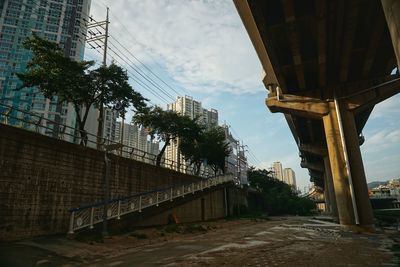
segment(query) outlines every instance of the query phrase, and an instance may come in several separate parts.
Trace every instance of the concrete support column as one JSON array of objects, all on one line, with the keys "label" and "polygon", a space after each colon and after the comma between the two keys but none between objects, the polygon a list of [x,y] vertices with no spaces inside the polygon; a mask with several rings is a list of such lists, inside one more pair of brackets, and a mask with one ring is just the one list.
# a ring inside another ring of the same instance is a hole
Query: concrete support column
[{"label": "concrete support column", "polygon": [[371,203],[369,197],[368,190],[364,168],[359,144],[359,140],[354,117],[353,113],[344,109],[341,110],[344,132],[348,154],[348,158],[350,163],[350,168],[358,212],[360,224],[361,227],[367,230],[373,230],[373,216]]},{"label": "concrete support column", "polygon": [[330,203],[331,198],[329,194],[328,188],[326,180],[326,176],[324,173],[324,195],[325,207],[325,211],[327,214],[331,214],[331,201]]},{"label": "concrete support column", "polygon": [[391,36],[392,42],[396,56],[397,60],[397,65],[400,70],[400,1],[396,0],[381,0],[381,1],[389,30]]},{"label": "concrete support column", "polygon": [[[341,224],[351,226],[356,226],[355,215],[352,202],[352,195],[349,180],[341,137],[339,121],[337,116],[335,104],[330,101],[329,106],[330,112],[322,118],[323,120],[329,156],[330,165],[333,179],[333,185],[335,193],[339,218]],[[365,175],[361,155],[358,143],[358,137],[353,113],[341,108],[340,113],[343,125],[344,134],[350,165],[350,170],[352,177],[355,201],[359,218],[360,226],[368,230],[372,230],[373,222],[372,211],[367,189]]]},{"label": "concrete support column", "polygon": [[329,197],[330,211],[332,216],[336,218],[338,217],[338,214],[336,200],[333,182],[331,169],[330,165],[329,158],[327,155],[325,158],[324,156],[324,161],[325,173],[324,171],[325,177],[325,184],[327,192]]}]

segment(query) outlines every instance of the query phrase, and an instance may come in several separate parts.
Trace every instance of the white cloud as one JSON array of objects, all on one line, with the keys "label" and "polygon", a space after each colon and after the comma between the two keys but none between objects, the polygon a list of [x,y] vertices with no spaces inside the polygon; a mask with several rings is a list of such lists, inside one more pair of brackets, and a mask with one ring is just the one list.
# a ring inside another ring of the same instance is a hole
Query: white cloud
[{"label": "white cloud", "polygon": [[390,120],[394,118],[398,118],[400,114],[400,108],[399,110],[400,104],[400,94],[398,94],[380,103],[375,106],[373,111],[371,114],[370,118],[373,119],[381,119],[383,118],[387,120]]},{"label": "white cloud", "polygon": [[[166,69],[173,79],[189,90],[209,93],[226,91],[238,94],[258,91],[262,88],[261,77],[261,66],[255,54],[254,50],[239,18],[232,1],[189,1],[185,0],[159,1],[126,0],[124,1],[109,1],[111,15],[110,34],[116,38],[142,60],[149,64],[156,60]],[[99,19],[104,16],[104,7],[93,4],[92,9],[94,16]],[[133,41],[118,21],[122,21],[134,38]],[[117,44],[111,39],[111,44]],[[150,59],[149,54],[153,55]]]},{"label": "white cloud", "polygon": [[366,152],[370,152],[383,150],[393,145],[400,144],[400,129],[383,129],[376,132],[371,136],[366,136],[366,141],[362,149],[366,151]]}]

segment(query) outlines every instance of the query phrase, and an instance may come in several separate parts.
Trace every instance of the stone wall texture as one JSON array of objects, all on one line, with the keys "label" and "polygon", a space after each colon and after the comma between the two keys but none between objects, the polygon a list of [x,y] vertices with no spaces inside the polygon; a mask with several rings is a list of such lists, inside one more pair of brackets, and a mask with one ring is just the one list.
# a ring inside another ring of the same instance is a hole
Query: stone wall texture
[{"label": "stone wall texture", "polygon": [[[0,240],[14,240],[43,235],[66,233],[68,229],[69,215],[68,209],[94,203],[102,200],[103,191],[104,153],[99,151],[62,141],[24,130],[0,124]],[[111,198],[120,197],[197,180],[198,177],[183,174],[168,169],[147,164],[133,160],[111,155]],[[225,216],[223,190],[204,195],[205,214],[206,220]],[[194,221],[202,218],[201,211],[197,210],[201,204],[201,198],[176,208],[175,211],[182,221]],[[166,217],[164,213],[159,216],[142,224],[160,224]]]}]

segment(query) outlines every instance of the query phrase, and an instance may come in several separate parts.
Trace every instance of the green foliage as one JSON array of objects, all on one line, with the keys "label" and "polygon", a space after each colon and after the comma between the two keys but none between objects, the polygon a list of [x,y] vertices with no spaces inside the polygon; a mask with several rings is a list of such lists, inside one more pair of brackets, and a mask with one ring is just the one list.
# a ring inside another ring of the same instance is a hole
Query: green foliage
[{"label": "green foliage", "polygon": [[223,173],[225,169],[225,158],[230,155],[230,151],[228,145],[225,140],[225,133],[222,127],[211,127],[213,128],[204,129],[195,135],[190,135],[183,138],[180,144],[180,150],[184,157],[190,161],[196,168],[196,173],[198,174],[202,162],[206,162],[213,169],[215,176],[220,169]]},{"label": "green foliage", "polygon": [[96,106],[104,105],[111,108],[119,104],[120,115],[123,116],[127,107],[131,105],[138,110],[142,110],[146,107],[145,98],[139,93],[133,90],[133,89],[128,82],[129,78],[126,71],[113,63],[108,66],[102,66],[87,73],[90,80],[88,89],[91,94],[89,99],[93,100]]},{"label": "green foliage", "polygon": [[225,167],[225,159],[230,153],[229,147],[225,140],[225,133],[222,127],[216,126],[218,127],[213,127],[204,132],[203,146],[202,150],[203,150],[205,160],[206,160],[208,165],[210,165],[214,171],[215,177],[219,169],[224,173]]},{"label": "green foliage", "polygon": [[208,225],[208,227],[203,225],[195,224],[170,224],[164,228],[164,231],[167,233],[189,234],[199,233],[203,233],[207,232],[210,228]]},{"label": "green foliage", "polygon": [[297,196],[289,185],[272,177],[271,172],[264,169],[262,170],[251,167],[248,171],[248,178],[251,186],[255,188],[259,191],[260,195],[255,208],[269,214],[274,215],[290,214],[295,215],[309,215],[315,207],[315,203],[311,200],[307,198]]},{"label": "green foliage", "polygon": [[136,237],[138,239],[147,239],[148,237],[145,233],[133,232],[129,234],[131,235],[129,236]]},{"label": "green foliage", "polygon": [[393,224],[397,223],[400,219],[400,210],[396,209],[380,209],[382,210],[376,209],[378,210],[373,210],[374,217],[378,220],[377,224]]},{"label": "green foliage", "polygon": [[32,51],[32,57],[27,66],[26,73],[16,74],[23,83],[22,88],[35,86],[48,98],[58,97],[58,102],[69,102],[73,104],[77,115],[77,120],[81,136],[81,144],[85,144],[86,134],[84,127],[87,119],[88,113],[92,105],[99,107],[105,106],[112,107],[118,104],[120,115],[124,116],[126,108],[132,105],[138,110],[146,109],[146,99],[142,97],[140,93],[134,91],[128,82],[128,75],[123,69],[113,63],[108,66],[103,66],[96,69],[90,69],[94,65],[94,61],[84,61],[78,62],[64,56],[63,50],[55,43],[43,39],[35,35],[24,42],[24,47]]},{"label": "green foliage", "polygon": [[134,122],[139,124],[150,129],[150,135],[153,137],[157,137],[159,140],[164,142],[164,145],[160,152],[157,156],[157,160],[156,165],[160,166],[162,157],[164,153],[166,148],[170,143],[172,141],[176,141],[178,137],[186,140],[188,139],[195,140],[198,136],[202,129],[202,127],[197,124],[196,121],[186,116],[182,116],[175,112],[169,110],[165,111],[161,108],[156,106],[156,107],[147,108],[143,108],[137,112],[133,118]]},{"label": "green foliage", "polygon": [[18,78],[24,83],[20,88],[37,86],[39,90],[43,93],[46,98],[51,98],[57,95],[61,101],[73,101],[81,104],[89,97],[89,93],[86,89],[88,85],[88,80],[84,72],[93,65],[94,61],[86,61],[78,62],[64,56],[63,52],[56,43],[50,42],[34,35],[34,36],[25,40],[24,47],[32,51],[32,58],[28,63],[26,72],[17,74]]},{"label": "green foliage", "polygon": [[198,123],[196,119],[192,119],[186,116],[182,116],[173,111],[164,111],[161,107],[144,108],[134,115],[133,121],[145,127],[150,129],[150,135],[157,138],[164,143],[164,145],[157,156],[156,166],[160,166],[162,157],[167,146],[172,142],[179,142],[179,148],[182,155],[196,167],[196,173],[199,173],[201,164],[205,162],[213,168],[215,174],[220,170],[224,171],[225,162],[225,158],[230,152],[228,146],[225,141],[225,135],[224,130],[220,127],[214,127],[207,129]]}]

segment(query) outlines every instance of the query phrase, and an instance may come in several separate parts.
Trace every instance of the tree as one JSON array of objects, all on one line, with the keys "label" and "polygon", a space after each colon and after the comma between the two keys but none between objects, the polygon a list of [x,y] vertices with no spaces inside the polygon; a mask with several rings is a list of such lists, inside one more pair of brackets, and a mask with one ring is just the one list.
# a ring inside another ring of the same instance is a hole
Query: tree
[{"label": "tree", "polygon": [[179,146],[180,151],[186,160],[188,160],[190,164],[194,166],[194,172],[197,176],[200,173],[201,165],[205,160],[204,150],[203,145],[204,147],[204,133],[205,127],[201,126],[199,130],[194,130],[192,134],[185,137],[181,138]]},{"label": "tree", "polygon": [[198,134],[196,138],[182,138],[180,149],[185,158],[189,160],[191,164],[195,165],[196,174],[199,174],[201,163],[206,162],[213,169],[215,177],[220,169],[223,173],[225,169],[225,158],[230,155],[230,150],[228,145],[225,141],[225,133],[222,127],[213,127],[208,129],[205,129]]},{"label": "tree", "polygon": [[141,110],[145,108],[147,99],[143,98],[141,94],[133,90],[133,89],[128,82],[129,78],[126,72],[120,67],[113,63],[108,66],[103,66],[88,72],[89,82],[89,91],[91,94],[88,100],[92,101],[84,104],[89,107],[92,105],[100,109],[99,120],[99,129],[101,129],[98,133],[98,143],[100,143],[103,133],[102,131],[103,127],[103,106],[106,106],[110,108],[118,106],[119,115],[124,118],[126,109],[132,104],[137,110]]},{"label": "tree", "polygon": [[26,72],[17,74],[19,78],[23,83],[20,89],[27,87],[36,87],[43,93],[46,98],[52,98],[56,96],[60,102],[69,102],[73,104],[76,112],[78,126],[81,137],[80,145],[86,145],[87,134],[84,128],[88,115],[89,111],[92,106],[99,107],[103,105],[110,107],[115,105],[119,105],[119,111],[122,116],[125,114],[125,109],[132,104],[136,109],[140,110],[146,107],[146,99],[142,97],[140,93],[134,91],[128,82],[128,77],[125,71],[114,63],[109,66],[103,66],[93,70],[94,61],[84,61],[78,62],[64,56],[63,50],[55,43],[43,39],[35,35],[24,42],[24,47],[32,51],[32,57],[27,66]]},{"label": "tree", "polygon": [[150,129],[150,134],[152,138],[156,137],[159,141],[163,141],[164,145],[157,156],[156,161],[156,165],[160,167],[162,156],[163,156],[167,146],[178,138],[188,138],[196,133],[200,132],[200,126],[193,120],[186,116],[182,116],[175,112],[170,110],[166,111],[159,107],[155,106],[156,107],[146,108],[142,109],[134,115],[133,120],[134,122],[139,124]]},{"label": "tree", "polygon": [[219,126],[215,126],[217,127],[212,127],[208,129],[204,132],[203,145],[203,153],[208,165],[213,169],[215,177],[219,171],[217,170],[225,171],[225,158],[229,156],[230,152],[229,146],[225,139],[225,133],[223,128]]},{"label": "tree", "polygon": [[315,203],[311,200],[307,198],[297,196],[293,191],[289,185],[272,177],[272,172],[264,169],[256,169],[252,166],[248,171],[248,175],[250,186],[257,189],[260,195],[258,200],[255,204],[259,210],[274,215],[290,214],[303,215],[310,214],[315,207]]}]

